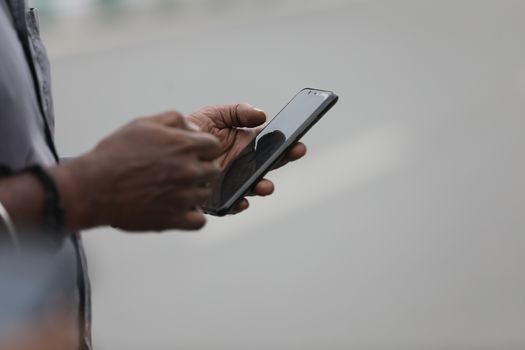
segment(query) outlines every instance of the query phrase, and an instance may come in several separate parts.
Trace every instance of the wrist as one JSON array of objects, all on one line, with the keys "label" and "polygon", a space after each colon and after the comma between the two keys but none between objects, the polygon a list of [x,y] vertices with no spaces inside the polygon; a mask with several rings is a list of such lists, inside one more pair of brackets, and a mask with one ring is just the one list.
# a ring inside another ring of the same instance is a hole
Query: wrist
[{"label": "wrist", "polygon": [[90,164],[89,154],[75,159],[49,170],[50,174],[56,183],[64,208],[66,227],[70,229],[87,229],[105,224],[100,216],[101,208],[97,207],[94,199],[97,193],[94,178]]}]

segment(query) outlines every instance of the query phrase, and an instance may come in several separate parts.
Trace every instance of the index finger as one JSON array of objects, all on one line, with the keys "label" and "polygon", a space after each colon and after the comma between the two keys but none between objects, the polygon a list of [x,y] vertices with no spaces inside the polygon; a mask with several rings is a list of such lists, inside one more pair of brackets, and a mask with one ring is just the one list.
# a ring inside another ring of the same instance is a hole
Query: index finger
[{"label": "index finger", "polygon": [[176,111],[172,110],[149,117],[149,121],[150,120],[154,122],[168,127],[184,129],[188,130],[189,129],[187,121],[185,117],[180,113]]},{"label": "index finger", "polygon": [[217,159],[222,153],[222,148],[220,143],[218,139],[214,136],[210,134],[202,132],[194,132],[189,135],[193,140],[194,144],[193,145],[196,152],[200,160],[207,161],[211,161]]},{"label": "index finger", "polygon": [[307,150],[306,146],[302,143],[300,142],[296,144],[286,153],[285,157],[272,169],[274,170],[278,169],[288,164],[289,162],[293,162],[302,158],[306,155],[307,151]]}]

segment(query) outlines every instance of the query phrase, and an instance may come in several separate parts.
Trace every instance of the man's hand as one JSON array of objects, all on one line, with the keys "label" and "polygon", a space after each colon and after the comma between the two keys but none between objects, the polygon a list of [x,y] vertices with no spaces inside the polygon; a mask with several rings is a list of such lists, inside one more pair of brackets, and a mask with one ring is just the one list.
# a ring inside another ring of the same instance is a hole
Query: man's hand
[{"label": "man's hand", "polygon": [[86,155],[65,164],[53,170],[52,174],[56,178],[65,206],[68,225],[75,228],[85,228],[104,225],[109,225],[129,231],[136,231],[177,229],[190,230],[200,229],[205,223],[205,218],[198,206],[209,198],[211,191],[204,186],[216,177],[221,171],[214,160],[222,154],[221,145],[216,138],[208,133],[200,132],[178,113],[169,112],[153,117],[137,119],[104,140],[92,151]]},{"label": "man's hand", "polygon": [[[221,152],[218,160],[222,170],[254,139],[260,130],[260,128],[266,121],[266,113],[247,104],[238,104],[236,105],[212,106],[204,108],[188,116],[188,120],[200,127],[202,131],[209,133],[216,137],[219,141],[221,145]],[[283,160],[276,168],[282,167],[289,162],[297,160],[303,157],[306,153],[306,148],[304,144],[298,143],[289,152]],[[274,191],[274,185],[271,181],[264,179],[257,184],[254,189],[254,194],[260,196],[266,196],[271,195]],[[240,212],[246,210],[249,206],[248,199],[244,198],[236,205],[235,212]]]}]

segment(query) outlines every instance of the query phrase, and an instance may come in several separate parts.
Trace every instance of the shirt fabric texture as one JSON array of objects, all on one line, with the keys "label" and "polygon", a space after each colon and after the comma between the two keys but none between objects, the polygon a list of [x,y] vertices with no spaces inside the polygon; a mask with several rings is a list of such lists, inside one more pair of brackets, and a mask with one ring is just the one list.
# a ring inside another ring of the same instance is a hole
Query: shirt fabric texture
[{"label": "shirt fabric texture", "polygon": [[[49,61],[39,34],[38,11],[28,7],[25,0],[0,0],[0,165],[8,167],[16,171],[34,165],[46,167],[56,165],[59,161],[54,141],[54,115]],[[91,318],[90,289],[84,252],[79,234],[73,233],[64,238],[61,248],[56,253],[64,263],[75,267],[74,272],[69,274],[67,278],[74,279],[75,290],[71,294],[71,304],[79,316],[79,340],[81,349],[91,349],[90,318]]]}]

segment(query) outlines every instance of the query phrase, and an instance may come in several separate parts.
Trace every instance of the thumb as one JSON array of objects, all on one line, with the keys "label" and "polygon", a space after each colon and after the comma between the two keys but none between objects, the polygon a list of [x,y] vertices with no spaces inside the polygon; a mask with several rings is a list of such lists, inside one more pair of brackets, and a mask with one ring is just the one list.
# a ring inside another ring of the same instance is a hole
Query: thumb
[{"label": "thumb", "polygon": [[229,127],[252,128],[257,127],[265,123],[267,118],[265,112],[246,103],[242,103],[244,104],[239,104],[227,106],[222,107],[226,109],[223,114],[225,118],[224,119],[225,126]]}]

